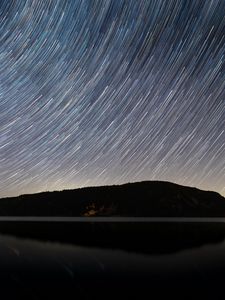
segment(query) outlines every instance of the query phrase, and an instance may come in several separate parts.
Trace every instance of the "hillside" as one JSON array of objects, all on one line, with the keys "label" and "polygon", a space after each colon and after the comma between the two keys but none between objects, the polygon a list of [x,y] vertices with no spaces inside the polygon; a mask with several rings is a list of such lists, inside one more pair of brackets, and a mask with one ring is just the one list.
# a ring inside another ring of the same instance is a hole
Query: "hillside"
[{"label": "hillside", "polygon": [[89,216],[138,216],[149,217],[154,216],[161,217],[165,216],[182,217],[221,217],[225,216],[225,198],[216,192],[204,191],[195,188],[183,186],[168,182],[151,181],[131,183],[115,186],[90,187],[81,189],[58,191],[60,192],[47,192],[16,197],[0,199],[0,216]]}]

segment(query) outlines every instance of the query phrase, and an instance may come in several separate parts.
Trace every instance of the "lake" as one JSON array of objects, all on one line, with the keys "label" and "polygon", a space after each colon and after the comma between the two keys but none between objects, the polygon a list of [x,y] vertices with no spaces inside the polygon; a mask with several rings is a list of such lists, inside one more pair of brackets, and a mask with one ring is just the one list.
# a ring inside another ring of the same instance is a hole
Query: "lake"
[{"label": "lake", "polygon": [[1,291],[2,295],[8,295],[3,299],[24,298],[31,299],[68,298],[71,293],[78,299],[142,299],[149,295],[156,295],[155,299],[170,297],[178,299],[190,299],[194,296],[204,298],[217,299],[223,290],[225,274],[225,222],[205,222],[167,221],[131,222],[120,221],[110,222],[97,222],[55,220],[54,222],[35,220],[11,221],[1,220],[0,225],[0,267]]}]

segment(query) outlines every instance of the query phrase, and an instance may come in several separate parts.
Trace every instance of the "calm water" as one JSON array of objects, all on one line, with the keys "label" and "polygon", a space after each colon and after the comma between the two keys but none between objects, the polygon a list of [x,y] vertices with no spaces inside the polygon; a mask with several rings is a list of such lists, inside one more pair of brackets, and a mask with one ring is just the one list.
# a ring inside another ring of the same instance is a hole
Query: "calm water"
[{"label": "calm water", "polygon": [[0,216],[0,222],[57,222],[79,222],[77,223],[84,222],[88,223],[92,222],[99,223],[101,222],[106,223],[156,223],[154,222],[161,223],[217,223],[225,223],[225,218],[220,218],[212,217],[208,218],[202,217],[198,218],[186,217],[180,218],[182,217],[63,217],[59,216],[53,217],[49,217],[29,216],[31,217],[23,216]]},{"label": "calm water", "polygon": [[72,221],[60,219],[50,222],[50,218],[42,222],[36,218],[31,221],[25,220],[11,219],[1,220],[0,227],[0,239],[0,270],[1,294],[6,299],[44,299],[61,298],[70,299],[71,292],[76,299],[150,299],[145,295],[151,295],[151,299],[158,299],[170,297],[174,299],[192,299],[193,295],[201,299],[223,299],[218,296],[224,289],[225,267],[225,222],[204,222],[177,221],[171,222],[152,219],[144,223],[142,219],[138,222],[133,223],[124,218],[122,222],[115,221],[99,222],[87,222],[74,217]]}]

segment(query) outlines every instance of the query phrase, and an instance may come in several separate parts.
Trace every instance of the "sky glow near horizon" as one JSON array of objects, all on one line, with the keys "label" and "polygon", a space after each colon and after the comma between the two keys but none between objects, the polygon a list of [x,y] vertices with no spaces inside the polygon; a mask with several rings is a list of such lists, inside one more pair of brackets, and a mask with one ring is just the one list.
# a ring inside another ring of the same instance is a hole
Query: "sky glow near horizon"
[{"label": "sky glow near horizon", "polygon": [[225,0],[196,1],[192,0],[51,0],[0,0],[0,197],[50,190],[58,190],[85,186],[104,185],[146,180],[165,180],[209,190],[216,190],[225,196]]}]

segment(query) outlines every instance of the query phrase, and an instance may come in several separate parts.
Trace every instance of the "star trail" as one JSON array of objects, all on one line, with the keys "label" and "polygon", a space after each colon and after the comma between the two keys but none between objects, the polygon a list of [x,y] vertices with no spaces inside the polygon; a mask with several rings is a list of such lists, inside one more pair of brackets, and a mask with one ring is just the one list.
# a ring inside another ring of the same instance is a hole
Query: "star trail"
[{"label": "star trail", "polygon": [[225,0],[126,0],[0,0],[0,197],[44,191],[147,180],[164,180],[220,192],[225,196]]}]

